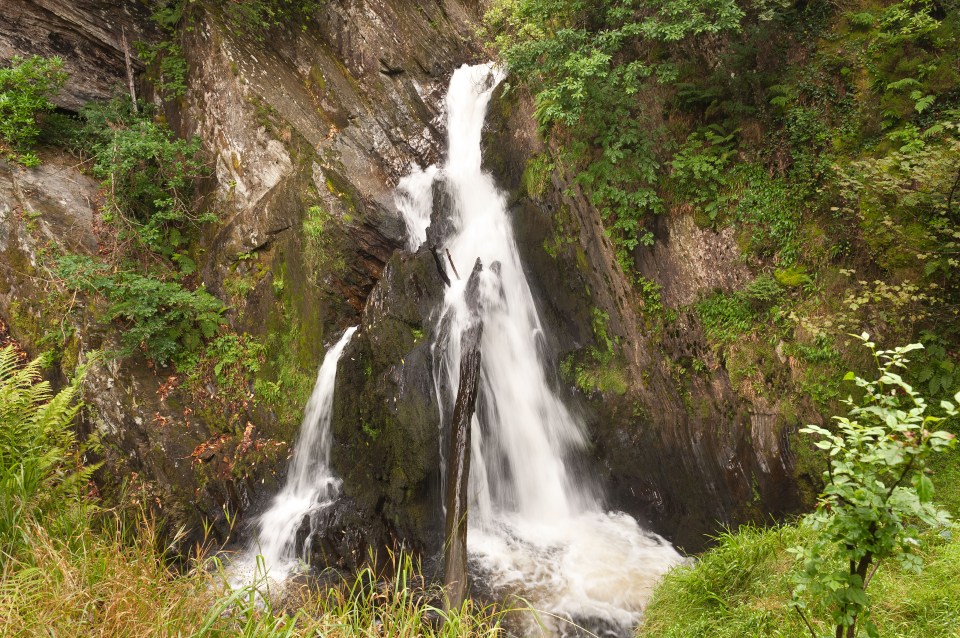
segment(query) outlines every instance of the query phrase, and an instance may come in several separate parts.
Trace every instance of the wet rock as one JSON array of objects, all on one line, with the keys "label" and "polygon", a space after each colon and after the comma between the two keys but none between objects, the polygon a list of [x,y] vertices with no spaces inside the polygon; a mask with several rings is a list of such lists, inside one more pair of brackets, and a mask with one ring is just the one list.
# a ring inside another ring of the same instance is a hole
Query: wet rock
[{"label": "wet rock", "polygon": [[[162,105],[167,120],[182,134],[201,136],[213,176],[201,186],[204,206],[217,213],[222,222],[205,233],[198,246],[203,284],[231,305],[227,315],[233,328],[270,343],[272,364],[307,377],[322,358],[325,336],[358,319],[393,253],[405,240],[404,227],[393,202],[394,185],[412,166],[436,162],[442,151],[442,96],[451,70],[482,55],[474,30],[481,8],[474,3],[382,0],[326,4],[304,28],[274,29],[268,42],[237,31],[205,3],[190,3],[182,44],[189,67],[187,95],[176,103]],[[222,415],[188,413],[193,403],[183,388],[158,395],[168,376],[136,357],[90,371],[98,390],[93,427],[119,442],[103,473],[118,484],[134,472],[143,485],[143,497],[170,514],[171,523],[199,529],[202,518],[227,528],[223,506],[232,514],[255,510],[275,486],[272,464],[233,476],[239,436],[223,433]],[[372,395],[383,407],[364,404],[370,430],[382,433],[372,452],[358,446],[368,436],[360,419],[342,422],[341,434],[351,455],[335,462],[352,464],[352,474],[382,477],[376,492],[359,481],[355,529],[381,518],[402,531],[424,527],[428,518],[411,492],[438,465],[432,454],[407,453],[408,446],[434,450],[428,387],[417,370],[430,368],[429,350],[419,336],[419,307],[393,311],[367,327],[371,335],[364,352],[375,355],[380,384]],[[0,30],[0,59],[17,54],[62,55],[71,78],[57,104],[74,111],[91,99],[106,99],[125,87],[126,73],[120,41],[156,38],[142,3],[75,2],[10,0]],[[12,324],[32,353],[51,313],[37,305],[45,293],[33,280],[38,243],[29,237],[28,226],[47,239],[55,235],[66,250],[90,254],[98,248],[90,231],[96,205],[96,184],[73,170],[77,188],[56,173],[67,166],[51,162],[19,179],[16,186],[28,192],[26,208],[6,170],[0,172],[0,268],[25,274],[21,277],[0,277],[0,317],[23,316]],[[258,404],[248,415],[257,425],[257,437],[291,439],[298,419]],[[117,327],[100,324],[91,308],[77,325],[78,353],[117,339]],[[245,276],[253,290],[236,296],[228,284]],[[408,404],[391,404],[399,396],[423,397]],[[387,544],[389,533],[370,532]],[[393,285],[416,285],[417,277]]]},{"label": "wet rock", "polygon": [[367,520],[385,521],[383,542],[393,538],[415,550],[436,552],[442,544],[442,529],[440,481],[440,422],[433,389],[432,329],[445,287],[426,248],[413,255],[399,250],[389,262],[365,309],[360,331],[351,342],[340,363],[332,422],[334,434],[333,467],[344,482],[344,493],[351,497]]}]

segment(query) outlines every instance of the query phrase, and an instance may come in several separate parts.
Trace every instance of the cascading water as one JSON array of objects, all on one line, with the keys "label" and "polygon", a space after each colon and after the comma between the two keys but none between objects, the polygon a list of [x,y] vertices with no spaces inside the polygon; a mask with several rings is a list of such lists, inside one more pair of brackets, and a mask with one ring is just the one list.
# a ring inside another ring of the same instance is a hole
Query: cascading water
[{"label": "cascading water", "polygon": [[[282,582],[292,572],[299,567],[306,541],[297,544],[298,533],[307,517],[312,518],[335,501],[339,495],[340,481],[330,470],[330,453],[332,441],[330,426],[337,368],[341,355],[358,327],[350,327],[325,355],[303,417],[299,438],[296,443],[284,486],[274,498],[270,507],[257,521],[257,533],[244,554],[233,566],[241,585],[267,575],[271,581]],[[262,555],[262,565],[256,558]]]},{"label": "cascading water", "polygon": [[[492,590],[519,593],[536,608],[550,613],[542,619],[551,632],[564,633],[564,624],[554,625],[553,615],[627,634],[637,620],[657,578],[682,559],[666,540],[643,529],[626,514],[603,512],[595,492],[570,469],[569,461],[585,444],[584,426],[565,406],[549,384],[542,358],[543,331],[531,291],[524,275],[503,196],[490,176],[481,170],[481,133],[487,105],[503,73],[491,64],[461,67],[452,77],[446,99],[448,122],[448,160],[440,172],[435,167],[416,171],[402,182],[398,202],[408,225],[411,249],[423,243],[431,212],[430,182],[440,174],[450,197],[452,232],[438,248],[448,250],[460,273],[467,273],[478,257],[483,264],[478,295],[483,319],[481,390],[473,426],[468,547],[472,567]],[[471,323],[465,295],[466,280],[454,280],[446,293],[438,341],[435,345],[437,386],[457,392],[461,334]],[[446,415],[454,397],[440,393]]]}]

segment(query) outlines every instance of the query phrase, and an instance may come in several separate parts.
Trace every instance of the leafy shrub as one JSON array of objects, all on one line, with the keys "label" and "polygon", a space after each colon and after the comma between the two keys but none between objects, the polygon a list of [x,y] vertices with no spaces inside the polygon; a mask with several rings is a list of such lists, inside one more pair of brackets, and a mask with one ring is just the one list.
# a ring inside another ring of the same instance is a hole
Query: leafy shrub
[{"label": "leafy shrub", "polygon": [[[251,405],[258,390],[262,390],[264,396],[256,398],[267,402],[279,400],[275,392],[271,394],[269,385],[253,384],[253,378],[262,368],[265,362],[266,346],[254,337],[247,334],[226,333],[218,336],[206,343],[195,362],[189,363],[184,362],[183,369],[188,372],[192,395],[215,410],[218,418],[223,418],[228,425],[237,425],[240,418]],[[214,383],[217,389],[215,393],[211,393],[206,389]]]},{"label": "leafy shrub", "polygon": [[106,321],[119,321],[124,327],[121,337],[125,355],[140,351],[160,365],[179,360],[188,353],[197,351],[204,339],[212,338],[223,321],[224,305],[204,289],[190,290],[175,281],[165,281],[128,270],[113,269],[88,257],[72,255],[59,259],[58,273],[66,283],[75,289],[102,295],[110,302],[104,317]]},{"label": "leafy shrub", "polygon": [[793,195],[788,181],[782,178],[771,178],[761,167],[746,167],[745,172],[746,186],[734,213],[737,220],[745,224],[748,232],[748,247],[751,252],[761,257],[774,258],[784,264],[793,264],[800,254],[798,238],[800,221],[800,202]]},{"label": "leafy shrub", "polygon": [[766,275],[760,275],[742,290],[728,293],[718,292],[703,298],[693,305],[708,338],[716,344],[731,344],[737,341],[740,336],[756,330],[757,325],[773,316],[775,307],[783,295],[783,289],[778,282]]},{"label": "leafy shrub", "polygon": [[735,154],[735,134],[724,132],[720,127],[715,126],[691,134],[675,154],[671,164],[673,171],[672,175],[678,194],[699,207],[706,213],[711,221],[715,221],[722,210],[721,190],[726,181],[726,172]]},{"label": "leafy shrub", "polygon": [[172,259],[187,272],[194,270],[193,262],[181,251],[186,243],[188,234],[200,224],[215,221],[216,217],[210,213],[194,211],[192,198],[196,181],[208,173],[200,155],[200,139],[194,138],[189,140],[177,139],[169,128],[155,121],[145,107],[143,114],[133,114],[128,100],[116,100],[106,104],[90,104],[82,113],[87,120],[81,137],[93,156],[93,173],[103,179],[108,201],[103,210],[104,218],[119,228],[121,241],[128,241]]},{"label": "leafy shrub", "polygon": [[9,148],[9,157],[27,165],[36,165],[40,161],[30,150],[40,135],[39,117],[55,109],[51,100],[66,80],[66,73],[62,71],[62,62],[60,58],[44,58],[37,56],[26,58],[15,56],[10,61],[10,67],[0,69],[0,142]]},{"label": "leafy shrub", "polygon": [[154,87],[164,99],[169,100],[185,96],[187,88],[186,79],[188,67],[182,47],[177,43],[171,40],[164,40],[155,44],[149,44],[141,42],[136,43],[137,56],[150,70]]},{"label": "leafy shrub", "polygon": [[535,116],[543,131],[554,133],[565,142],[564,161],[573,168],[576,179],[599,211],[616,246],[621,265],[631,267],[629,255],[638,245],[652,242],[652,235],[644,228],[646,216],[662,211],[663,203],[655,188],[661,167],[658,145],[664,133],[651,123],[652,114],[638,97],[654,78],[666,81],[676,76],[676,66],[663,63],[662,47],[689,39],[737,28],[743,14],[734,0],[713,0],[707,3],[691,3],[685,0],[614,3],[588,3],[559,0],[505,0],[495,3],[485,16],[486,32],[495,34],[494,44],[514,75],[534,92]]},{"label": "leafy shrub", "polygon": [[[829,467],[823,476],[825,487],[815,510],[802,521],[816,532],[813,542],[792,548],[800,563],[792,603],[803,617],[812,600],[827,606],[838,636],[855,637],[858,621],[870,636],[879,635],[869,616],[870,600],[866,590],[877,568],[885,561],[896,560],[906,569],[919,571],[922,563],[914,550],[919,535],[918,524],[941,526],[948,522],[948,514],[933,502],[934,486],[925,470],[928,457],[951,446],[954,435],[936,429],[946,418],[929,415],[926,399],[905,382],[899,372],[907,366],[906,354],[924,346],[913,344],[888,351],[877,350],[865,332],[860,338],[877,361],[880,375],[877,380],[867,380],[848,372],[848,376],[865,394],[858,404],[850,397],[844,402],[851,408],[847,417],[836,416],[836,432],[812,424],[800,431],[819,436],[816,446],[829,454]],[[955,404],[944,401],[940,405],[947,416],[957,415]],[[960,403],[960,392],[954,399]]]}]

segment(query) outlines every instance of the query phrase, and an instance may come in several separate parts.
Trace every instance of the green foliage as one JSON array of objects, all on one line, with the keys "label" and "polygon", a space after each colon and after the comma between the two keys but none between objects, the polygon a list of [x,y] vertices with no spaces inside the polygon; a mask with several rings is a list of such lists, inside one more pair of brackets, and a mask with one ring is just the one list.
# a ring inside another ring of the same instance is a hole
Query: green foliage
[{"label": "green foliage", "polygon": [[715,221],[726,203],[721,195],[722,188],[726,181],[726,173],[735,154],[735,133],[726,133],[716,125],[691,134],[675,154],[671,163],[673,178],[677,195],[705,211],[711,221]]},{"label": "green foliage", "polygon": [[545,193],[550,180],[551,175],[554,169],[554,165],[548,153],[542,153],[535,156],[529,160],[524,170],[522,177],[522,183],[526,191],[528,196],[536,200],[542,199]]},{"label": "green foliage", "polygon": [[568,142],[569,154],[563,159],[573,167],[577,180],[602,215],[624,265],[630,266],[629,253],[642,243],[647,244],[653,239],[644,228],[644,217],[662,211],[662,200],[655,190],[661,164],[656,148],[659,134],[637,95],[658,72],[663,78],[672,74],[672,66],[658,64],[654,54],[648,61],[631,54],[653,43],[673,43],[736,28],[741,14],[731,0],[720,0],[695,6],[681,0],[619,3],[613,5],[555,0],[506,0],[496,3],[485,16],[486,32],[495,34],[494,43],[513,74],[534,91],[535,115],[543,131],[550,131]]},{"label": "green foliage", "polygon": [[934,333],[926,332],[922,336],[923,349],[912,355],[910,368],[907,377],[909,382],[916,386],[922,384],[925,393],[932,398],[951,398],[960,386],[960,370],[955,359],[948,350],[949,345],[946,340]]},{"label": "green foliage", "polygon": [[56,95],[66,80],[66,73],[62,71],[62,61],[59,57],[45,58],[34,56],[27,58],[15,56],[10,59],[10,66],[0,69],[0,144],[6,148],[8,157],[29,166],[37,165],[40,160],[30,151],[40,135],[40,118],[55,109],[51,99]]},{"label": "green foliage", "polygon": [[332,274],[342,273],[346,268],[346,263],[340,251],[340,229],[333,221],[331,215],[319,205],[312,205],[307,210],[303,222],[304,252],[307,263],[312,264],[311,277],[318,282],[321,278],[325,278]]},{"label": "green foliage", "polygon": [[188,65],[181,46],[172,40],[164,40],[154,44],[139,42],[135,44],[138,58],[148,67],[153,84],[159,94],[166,100],[176,99],[182,97],[186,94]]},{"label": "green foliage", "polygon": [[[178,368],[187,374],[192,396],[211,413],[212,420],[233,428],[236,433],[243,432],[249,410],[253,407],[255,398],[268,403],[277,398],[269,385],[257,384],[254,380],[265,364],[267,348],[260,340],[248,334],[239,335],[229,332],[208,340],[199,351],[195,361],[189,361],[189,356],[182,356]],[[213,393],[207,390],[212,386],[217,387]]]},{"label": "green foliage", "polygon": [[182,48],[179,42],[179,30],[187,9],[187,0],[147,0],[151,10],[151,20],[164,35],[164,39],[154,43],[136,42],[135,46],[139,59],[147,66],[148,76],[161,97],[166,100],[181,98],[186,94],[187,87],[186,80],[188,65]]},{"label": "green foliage", "polygon": [[809,275],[804,272],[802,268],[794,267],[786,267],[788,268],[777,269],[774,274],[775,281],[788,288],[797,288],[811,285],[813,282]]},{"label": "green foliage", "polygon": [[609,336],[607,325],[609,321],[609,314],[597,308],[593,308],[592,326],[596,345],[588,347],[585,352],[568,355],[560,364],[561,375],[574,382],[582,392],[589,393],[597,391],[605,393],[625,394],[628,388],[628,381],[622,364],[616,356],[617,342]]},{"label": "green foliage", "polygon": [[722,344],[735,342],[741,335],[751,332],[757,324],[768,316],[770,308],[780,300],[783,291],[778,282],[767,276],[760,276],[741,291],[727,294],[723,293],[716,293],[697,302],[694,307],[708,337],[716,343]]},{"label": "green foliage", "polygon": [[[792,548],[800,564],[791,603],[803,614],[813,600],[827,608],[839,635],[854,636],[859,621],[871,637],[879,635],[870,617],[870,598],[866,591],[875,571],[882,561],[895,560],[905,569],[919,571],[922,563],[914,548],[919,540],[918,524],[941,526],[948,524],[947,513],[935,504],[933,483],[925,471],[928,457],[949,447],[955,436],[937,428],[946,418],[929,415],[926,400],[901,378],[900,371],[906,368],[906,354],[923,347],[918,343],[888,351],[877,350],[865,333],[860,338],[874,356],[880,373],[877,380],[866,380],[849,372],[848,376],[864,394],[859,403],[848,397],[849,417],[836,416],[836,432],[812,424],[800,431],[819,436],[816,446],[829,454],[829,467],[823,476],[825,487],[815,511],[805,517],[803,523],[816,532],[815,541]],[[955,405],[945,401],[940,404],[947,417],[958,414]]]},{"label": "green foliage", "polygon": [[126,355],[140,351],[160,365],[180,361],[191,352],[196,352],[204,339],[212,338],[224,321],[222,315],[225,309],[222,303],[203,289],[189,290],[177,281],[165,281],[130,270],[113,268],[87,257],[73,255],[60,258],[57,270],[64,282],[75,290],[102,295],[110,303],[104,314],[104,320],[119,322],[123,327],[121,338]]},{"label": "green foliage", "polygon": [[[807,527],[788,524],[764,529],[746,525],[717,536],[714,546],[686,565],[671,570],[657,586],[637,634],[641,638],[796,638],[811,635],[799,616],[789,607],[793,558],[787,552],[788,547],[813,542],[816,533]],[[925,567],[921,574],[903,570],[898,563],[885,564],[876,574],[871,585],[874,607],[873,617],[882,635],[900,638],[953,638],[960,627],[960,537],[946,540],[932,533],[916,551],[923,556]],[[834,635],[834,631],[811,617],[817,636]]]},{"label": "green foliage", "polygon": [[325,0],[248,0],[232,1],[220,0],[226,18],[233,27],[260,40],[264,40],[271,30],[284,27],[301,26],[305,29],[306,23],[315,17],[317,13],[325,4]]},{"label": "green foliage", "polygon": [[720,343],[727,343],[735,341],[739,336],[748,332],[753,328],[756,318],[755,314],[750,304],[740,295],[718,293],[700,300],[695,306],[697,313],[707,335],[712,341]]},{"label": "green foliage", "polygon": [[759,167],[743,167],[745,186],[734,212],[735,219],[746,225],[749,252],[763,258],[774,258],[781,263],[789,265],[794,263],[799,255],[800,249],[798,240],[801,206],[797,198],[792,194],[790,185],[784,178],[772,178]]},{"label": "green foliage", "polygon": [[82,468],[79,461],[84,450],[92,444],[92,439],[82,447],[77,445],[72,426],[80,408],[77,399],[85,368],[81,369],[68,386],[54,395],[49,383],[41,378],[42,360],[36,359],[21,367],[15,350],[9,346],[0,350],[0,475],[0,572],[4,568],[8,559],[30,543],[27,523],[46,509],[62,507],[64,501],[75,498],[85,487],[94,467]]},{"label": "green foliage", "polygon": [[187,274],[196,267],[184,250],[189,235],[201,224],[217,220],[213,214],[194,210],[193,193],[196,182],[208,173],[200,155],[200,141],[197,137],[190,140],[177,139],[171,130],[151,117],[146,106],[142,115],[132,113],[128,100],[118,100],[105,104],[89,104],[83,111],[86,122],[80,139],[93,158],[92,172],[103,180],[107,201],[101,212],[105,220],[118,227],[121,242],[130,242],[171,259]]},{"label": "green foliage", "polygon": [[[954,272],[959,263],[956,257],[958,242],[956,222],[960,217],[960,196],[957,185],[960,180],[960,111],[949,111],[935,124],[922,131],[906,128],[897,137],[897,148],[879,157],[871,157],[852,162],[843,169],[841,193],[845,202],[844,210],[851,216],[860,220],[876,258],[881,265],[892,268],[913,266],[918,276],[946,281],[942,276]],[[950,288],[951,302],[955,306],[959,292],[953,283]]]}]

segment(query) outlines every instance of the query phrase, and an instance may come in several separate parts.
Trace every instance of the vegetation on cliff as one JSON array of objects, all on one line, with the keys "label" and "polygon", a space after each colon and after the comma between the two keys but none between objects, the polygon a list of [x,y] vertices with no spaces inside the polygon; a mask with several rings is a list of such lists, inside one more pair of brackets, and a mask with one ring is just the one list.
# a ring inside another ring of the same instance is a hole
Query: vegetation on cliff
[{"label": "vegetation on cliff", "polygon": [[[795,523],[764,529],[748,526],[719,535],[716,546],[702,555],[694,566],[675,570],[661,584],[647,613],[640,636],[819,636],[831,631],[838,638],[860,635],[953,636],[960,625],[960,562],[956,561],[960,544],[952,518],[960,509],[956,488],[948,482],[956,472],[956,458],[935,459],[954,444],[955,433],[935,428],[946,425],[955,431],[956,401],[944,401],[938,406],[929,406],[923,396],[904,381],[900,373],[907,367],[907,354],[921,349],[919,344],[878,352],[866,335],[862,337],[880,367],[876,380],[847,375],[861,399],[848,398],[849,416],[835,417],[836,431],[812,425],[803,431],[818,437],[817,447],[825,453],[824,487],[815,510]],[[945,474],[945,493],[936,493],[930,474],[933,467]]]},{"label": "vegetation on cliff", "polygon": [[[703,228],[733,228],[744,260],[757,280],[742,291],[708,291],[690,308],[699,319],[717,360],[743,395],[780,400],[783,419],[789,421],[809,395],[821,411],[837,409],[839,372],[869,365],[846,334],[865,330],[886,345],[921,340],[927,347],[911,379],[937,397],[951,395],[956,386],[959,285],[956,277],[960,182],[960,75],[955,39],[960,30],[960,10],[952,3],[920,1],[845,4],[777,2],[641,0],[614,3],[555,0],[506,0],[494,3],[486,18],[486,34],[511,70],[511,89],[531,94],[540,130],[549,142],[548,155],[535,158],[536,166],[573,179],[599,209],[625,272],[634,279],[636,254],[656,239],[649,230],[656,215],[692,215]],[[637,303],[650,296],[650,281],[637,278]],[[655,326],[668,325],[677,314],[659,313]],[[773,365],[789,368],[782,374],[769,368]]]},{"label": "vegetation on cliff", "polygon": [[[952,399],[958,388],[960,281],[956,278],[960,183],[960,61],[954,42],[960,30],[960,6],[927,1],[830,3],[652,0],[610,3],[561,0],[500,0],[486,15],[486,36],[510,69],[510,89],[530,96],[547,149],[527,166],[532,183],[548,183],[551,174],[584,193],[600,212],[621,264],[654,331],[666,330],[682,315],[692,315],[708,343],[711,358],[675,362],[686,376],[725,373],[745,402],[774,406],[780,429],[796,432],[804,418],[839,412],[849,389],[840,380],[845,370],[867,371],[873,364],[850,334],[868,330],[880,344],[922,342],[902,378],[936,404]],[[696,567],[669,576],[648,613],[642,636],[805,635],[810,630],[791,608],[791,546],[814,547],[817,536],[803,525],[762,531],[751,528],[723,535]],[[691,215],[702,229],[732,232],[754,280],[736,290],[706,290],[688,306],[664,308],[655,283],[638,273],[638,256],[660,238],[653,233],[657,216]],[[927,533],[924,553],[934,570],[914,589],[907,569],[883,563],[872,586],[879,602],[874,621],[903,635],[951,635],[957,628],[955,542]],[[957,504],[950,482],[960,466],[960,455],[954,448],[932,463],[933,478],[946,488],[936,499],[956,514]],[[816,478],[822,461],[808,440],[793,434],[796,471]],[[826,630],[827,606],[821,600],[811,607],[819,631]],[[856,617],[854,597],[840,613],[845,635]],[[847,586],[827,587],[840,600]]]},{"label": "vegetation on cliff", "polygon": [[[583,190],[600,213],[651,326],[666,327],[683,311],[695,316],[717,363],[691,360],[688,374],[726,373],[741,396],[774,400],[783,427],[799,425],[797,414],[809,407],[835,412],[846,392],[839,373],[871,365],[847,333],[868,330],[882,343],[923,342],[904,378],[936,403],[957,391],[960,293],[956,277],[960,182],[960,70],[956,38],[960,31],[957,3],[931,1],[819,3],[730,0],[626,0],[618,3],[565,0],[500,0],[487,15],[487,34],[511,69],[512,90],[530,93],[548,150],[533,160],[523,178],[528,192],[542,194],[555,174]],[[95,317],[116,330],[122,357],[138,357],[180,375],[212,423],[237,441],[247,441],[250,413],[262,402],[294,425],[300,408],[289,406],[283,391],[310,383],[292,375],[299,361],[267,361],[268,347],[286,354],[302,335],[298,317],[283,315],[284,331],[264,342],[235,328],[229,302],[247,296],[263,273],[228,278],[218,299],[199,276],[199,238],[215,217],[203,207],[202,184],[208,171],[196,140],[176,138],[159,112],[131,113],[124,103],[91,106],[78,120],[53,113],[50,97],[63,80],[58,60],[17,60],[0,74],[0,150],[25,165],[38,163],[37,141],[73,148],[104,186],[97,228],[106,250],[98,255],[44,254],[41,264],[65,300],[85,299]],[[212,598],[207,565],[198,559],[178,575],[157,544],[154,527],[84,500],[82,450],[65,433],[73,414],[66,394],[63,413],[53,415],[44,454],[18,448],[0,460],[22,459],[4,470],[6,531],[0,613],[15,629],[49,621],[65,632],[255,634],[312,632],[324,621],[323,632],[356,631],[386,618],[409,618],[413,633],[433,610],[401,593],[401,610],[373,613],[376,588],[342,594],[332,616],[298,614],[291,619],[236,596]],[[643,635],[802,635],[807,629],[790,607],[792,547],[812,545],[816,536],[802,525],[725,534],[695,568],[671,574],[649,611]],[[732,228],[754,280],[739,290],[712,290],[684,308],[664,308],[655,284],[636,272],[636,256],[658,239],[651,231],[655,215],[692,215],[706,230]],[[926,532],[918,554],[928,564],[919,582],[904,567],[884,565],[871,586],[877,597],[872,622],[908,635],[949,635],[958,625],[957,542]],[[623,395],[629,386],[603,309],[593,314],[594,347],[563,360],[563,372],[582,388]],[[184,97],[188,72],[176,30],[187,2],[154,2],[155,18],[171,38],[139,51],[165,100]],[[257,37],[299,21],[322,3],[254,0],[213,3],[232,28]],[[304,221],[305,247],[325,270],[346,268],[325,253],[327,212],[313,206]],[[956,450],[931,463],[935,480],[960,476]],[[819,457],[801,443],[797,447],[801,471],[818,472]],[[279,268],[271,284],[278,297],[290,288]],[[936,498],[957,514],[956,493],[946,489]],[[41,606],[36,592],[75,611]],[[138,558],[130,548],[138,536],[149,553]],[[820,619],[830,616],[821,601],[809,605]],[[65,358],[67,334],[51,337]],[[326,609],[313,593],[306,609]],[[20,403],[47,405],[42,394]],[[557,236],[551,246],[576,240]]]}]

